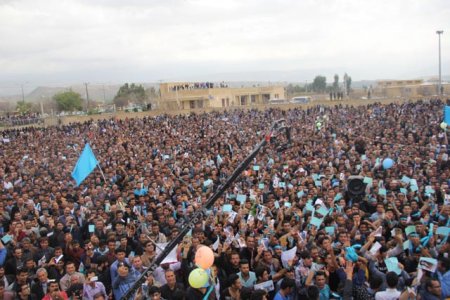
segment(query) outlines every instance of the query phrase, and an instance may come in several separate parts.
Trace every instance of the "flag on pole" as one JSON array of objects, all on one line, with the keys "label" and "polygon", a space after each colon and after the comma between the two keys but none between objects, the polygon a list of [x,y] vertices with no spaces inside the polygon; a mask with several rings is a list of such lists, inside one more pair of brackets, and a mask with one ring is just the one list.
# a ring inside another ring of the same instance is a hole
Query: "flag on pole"
[{"label": "flag on pole", "polygon": [[86,144],[80,157],[79,158],[71,175],[75,180],[77,184],[78,187],[84,179],[93,171],[98,164],[98,162],[89,144]]},{"label": "flag on pole", "polygon": [[448,124],[450,124],[450,106],[445,106],[444,109],[444,122]]}]

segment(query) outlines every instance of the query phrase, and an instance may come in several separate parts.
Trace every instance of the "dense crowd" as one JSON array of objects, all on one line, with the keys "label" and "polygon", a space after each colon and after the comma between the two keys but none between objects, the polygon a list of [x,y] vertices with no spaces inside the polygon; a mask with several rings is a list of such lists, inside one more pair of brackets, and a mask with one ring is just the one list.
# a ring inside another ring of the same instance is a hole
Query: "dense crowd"
[{"label": "dense crowd", "polygon": [[228,88],[228,84],[227,84],[223,82],[218,83],[208,82],[194,82],[196,83],[192,83],[178,84],[170,87],[171,91],[193,90],[201,89],[224,88]]},{"label": "dense crowd", "polygon": [[11,115],[9,114],[0,116],[0,125],[5,126],[13,126],[30,125],[34,124],[43,123],[43,120],[40,114],[36,113],[29,113],[25,114],[15,115]]},{"label": "dense crowd", "polygon": [[[292,144],[281,152],[274,144],[264,147],[248,167],[166,259],[133,295],[131,299],[253,299],[293,300],[298,299],[444,299],[450,296],[450,242],[448,238],[450,206],[450,167],[447,132],[441,129],[443,101],[428,100],[419,102],[387,105],[377,104],[354,107],[341,105],[288,110],[242,111],[118,120],[113,119],[50,127],[1,131],[0,149],[0,299],[120,299],[152,263],[168,242],[175,238],[191,217],[265,136],[273,121],[284,118],[291,127]],[[188,276],[195,267],[195,251],[202,244],[214,250],[215,262],[208,272],[210,279],[204,287],[194,288],[189,285]],[[104,177],[98,168],[77,187],[71,173],[87,140],[100,163]],[[363,194],[355,195],[347,191],[349,179],[360,175],[365,185]],[[386,159],[393,160],[393,165],[383,166]]]}]

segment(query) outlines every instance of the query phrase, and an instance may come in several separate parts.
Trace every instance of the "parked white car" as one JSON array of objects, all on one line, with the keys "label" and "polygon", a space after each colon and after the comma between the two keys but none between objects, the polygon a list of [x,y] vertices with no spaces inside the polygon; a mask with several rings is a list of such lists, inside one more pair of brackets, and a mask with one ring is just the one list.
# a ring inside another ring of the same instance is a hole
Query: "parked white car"
[{"label": "parked white car", "polygon": [[297,97],[293,97],[290,101],[290,103],[295,104],[305,104],[311,102],[311,97],[307,96],[299,96]]}]

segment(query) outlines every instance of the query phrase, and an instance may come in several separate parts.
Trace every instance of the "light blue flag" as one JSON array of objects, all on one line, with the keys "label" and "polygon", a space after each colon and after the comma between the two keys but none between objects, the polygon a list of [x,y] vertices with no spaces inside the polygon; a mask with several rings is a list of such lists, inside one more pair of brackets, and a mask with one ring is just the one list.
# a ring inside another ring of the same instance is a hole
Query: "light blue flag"
[{"label": "light blue flag", "polygon": [[444,122],[448,124],[450,124],[450,106],[445,106],[444,109]]},{"label": "light blue flag", "polygon": [[86,144],[80,157],[79,158],[71,175],[73,177],[77,184],[78,187],[84,179],[93,171],[98,164],[98,162],[89,144]]}]

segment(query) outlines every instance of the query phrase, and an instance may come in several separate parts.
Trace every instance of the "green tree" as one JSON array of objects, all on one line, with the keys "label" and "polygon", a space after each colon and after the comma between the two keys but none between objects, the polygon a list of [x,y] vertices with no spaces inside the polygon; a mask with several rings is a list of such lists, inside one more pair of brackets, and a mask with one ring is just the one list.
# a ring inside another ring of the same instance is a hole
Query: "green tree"
[{"label": "green tree", "polygon": [[333,89],[334,91],[338,91],[339,85],[339,75],[337,74],[334,75]]},{"label": "green tree", "polygon": [[147,97],[146,94],[144,87],[141,85],[136,85],[133,83],[129,85],[130,84],[126,83],[124,85],[120,87],[116,95],[113,100],[117,107],[118,106],[124,106],[128,104],[129,102],[138,103],[143,103]]},{"label": "green tree", "polygon": [[324,76],[319,75],[315,77],[312,84],[312,88],[314,92],[325,92],[326,90],[326,77]]},{"label": "green tree", "polygon": [[78,111],[82,110],[82,107],[83,101],[80,95],[80,94],[70,90],[71,91],[61,92],[53,96],[53,98],[57,105],[59,110],[62,111]]},{"label": "green tree", "polygon": [[26,114],[30,113],[32,110],[32,103],[28,102],[26,102],[20,101],[22,102],[18,102],[16,108],[17,112],[18,112],[23,115]]}]

